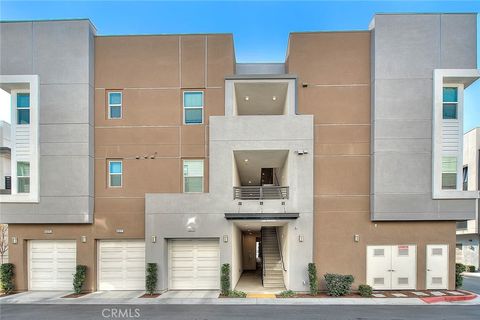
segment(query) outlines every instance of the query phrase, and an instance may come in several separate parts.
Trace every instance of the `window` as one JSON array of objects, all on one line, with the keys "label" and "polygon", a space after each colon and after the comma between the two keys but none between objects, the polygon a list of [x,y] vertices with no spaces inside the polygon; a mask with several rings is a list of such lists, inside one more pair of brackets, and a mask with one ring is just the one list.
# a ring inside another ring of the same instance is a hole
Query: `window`
[{"label": "window", "polygon": [[452,156],[442,157],[442,189],[456,189],[457,181],[457,158]]},{"label": "window", "polygon": [[457,221],[456,224],[456,229],[459,230],[463,230],[468,228],[468,223],[465,219],[465,221]]},{"label": "window", "polygon": [[444,87],[443,90],[443,119],[457,119],[458,96],[458,89],[455,87]]},{"label": "window", "polygon": [[204,164],[204,160],[184,160],[183,163],[184,187],[184,192],[188,193],[193,192],[203,192],[203,184]]},{"label": "window", "polygon": [[121,119],[122,117],[122,92],[108,92],[108,118],[111,119]]},{"label": "window", "polygon": [[20,193],[29,193],[30,191],[30,163],[25,161],[21,161],[17,162],[17,192]]},{"label": "window", "polygon": [[110,160],[109,162],[108,160],[109,180],[109,187],[122,187],[122,180],[123,168],[122,161],[118,160]]},{"label": "window", "polygon": [[16,104],[17,110],[17,124],[20,125],[26,125],[30,124],[30,94],[28,93],[18,93],[17,96]]},{"label": "window", "polygon": [[468,190],[468,166],[464,166],[463,169],[463,190],[466,191]]},{"label": "window", "polygon": [[204,93],[200,91],[185,91],[183,95],[184,119],[184,124],[203,124],[203,111],[204,97]]}]

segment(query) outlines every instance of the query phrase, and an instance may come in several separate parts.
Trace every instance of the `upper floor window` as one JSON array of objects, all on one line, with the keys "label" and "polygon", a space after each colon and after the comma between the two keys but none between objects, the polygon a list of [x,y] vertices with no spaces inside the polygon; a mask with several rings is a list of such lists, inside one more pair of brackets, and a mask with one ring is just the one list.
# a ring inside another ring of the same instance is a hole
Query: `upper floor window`
[{"label": "upper floor window", "polygon": [[18,93],[16,98],[17,118],[17,124],[20,125],[26,125],[30,124],[30,94],[28,93]]},{"label": "upper floor window", "polygon": [[203,122],[204,93],[201,91],[185,91],[183,94],[184,123],[185,124],[202,124]]},{"label": "upper floor window", "polygon": [[183,188],[185,193],[194,192],[203,192],[204,163],[204,160],[183,160],[183,166],[184,184]]},{"label": "upper floor window", "polygon": [[442,189],[456,189],[457,183],[457,158],[452,156],[446,156],[442,158]]},{"label": "upper floor window", "polygon": [[123,173],[123,164],[121,160],[109,160],[108,162],[109,178],[109,187],[122,187]]},{"label": "upper floor window", "polygon": [[108,118],[111,119],[121,119],[122,117],[122,92],[108,92]]},{"label": "upper floor window", "polygon": [[458,99],[458,88],[454,87],[444,87],[443,90],[443,119],[457,119]]},{"label": "upper floor window", "polygon": [[466,191],[468,190],[468,166],[464,166],[463,169],[463,190]]},{"label": "upper floor window", "polygon": [[26,161],[18,161],[17,164],[17,192],[20,193],[29,193],[30,191],[30,163]]}]

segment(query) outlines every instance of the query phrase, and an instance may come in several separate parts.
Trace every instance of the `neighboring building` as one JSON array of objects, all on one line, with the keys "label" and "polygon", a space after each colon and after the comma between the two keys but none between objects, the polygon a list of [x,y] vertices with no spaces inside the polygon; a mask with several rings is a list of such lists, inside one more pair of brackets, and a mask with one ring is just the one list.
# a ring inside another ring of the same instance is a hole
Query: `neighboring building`
[{"label": "neighboring building", "polygon": [[[479,228],[478,203],[477,203],[477,209],[475,219],[462,221],[457,222],[457,233],[456,256],[456,261],[468,265],[473,265],[477,271],[480,263],[479,246],[480,239]],[[463,139],[464,146],[463,153],[463,190],[479,191],[479,187],[480,141],[480,128],[475,128],[464,134]]]},{"label": "neighboring building", "polygon": [[11,129],[10,124],[4,121],[0,121],[0,194],[5,194],[10,193],[11,185],[11,145],[10,140]]},{"label": "neighboring building", "polygon": [[377,289],[454,289],[455,221],[475,218],[477,191],[462,191],[462,154],[463,90],[480,76],[476,66],[476,14],[376,15],[368,31],[291,33],[285,63],[236,64],[232,34],[124,36],[98,36],[88,20],[12,22],[0,23],[0,85],[12,94],[12,193],[0,197],[0,222],[9,223],[10,261],[16,265],[16,284],[19,290],[69,290],[76,263],[88,266],[87,290],[143,290],[145,263],[158,263],[159,290],[188,289],[219,289],[220,265],[231,264],[233,288],[241,289],[246,277],[272,290],[308,291],[307,263],[316,262],[319,275],[330,272],[354,275],[356,285],[366,282]]}]

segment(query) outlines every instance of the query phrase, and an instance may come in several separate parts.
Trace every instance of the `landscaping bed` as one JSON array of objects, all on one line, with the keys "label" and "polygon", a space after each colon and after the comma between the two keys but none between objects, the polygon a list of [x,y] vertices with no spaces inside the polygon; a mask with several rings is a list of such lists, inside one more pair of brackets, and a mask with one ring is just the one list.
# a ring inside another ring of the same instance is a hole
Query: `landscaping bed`
[{"label": "landscaping bed", "polygon": [[144,294],[138,298],[156,298],[160,296],[162,294],[157,293],[153,294],[144,293],[146,294]]},{"label": "landscaping bed", "polygon": [[60,298],[79,298],[87,295],[91,293],[88,292],[84,292],[86,293],[72,293],[62,297]]}]

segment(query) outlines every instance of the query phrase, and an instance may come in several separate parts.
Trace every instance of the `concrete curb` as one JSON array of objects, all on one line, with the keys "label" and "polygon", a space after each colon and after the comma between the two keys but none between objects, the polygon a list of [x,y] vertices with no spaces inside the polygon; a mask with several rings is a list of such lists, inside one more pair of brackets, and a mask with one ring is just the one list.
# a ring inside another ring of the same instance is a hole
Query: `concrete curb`
[{"label": "concrete curb", "polygon": [[430,305],[432,303],[445,302],[468,301],[477,298],[477,295],[471,292],[467,292],[471,294],[463,296],[445,296],[433,297],[429,297],[419,298]]}]

